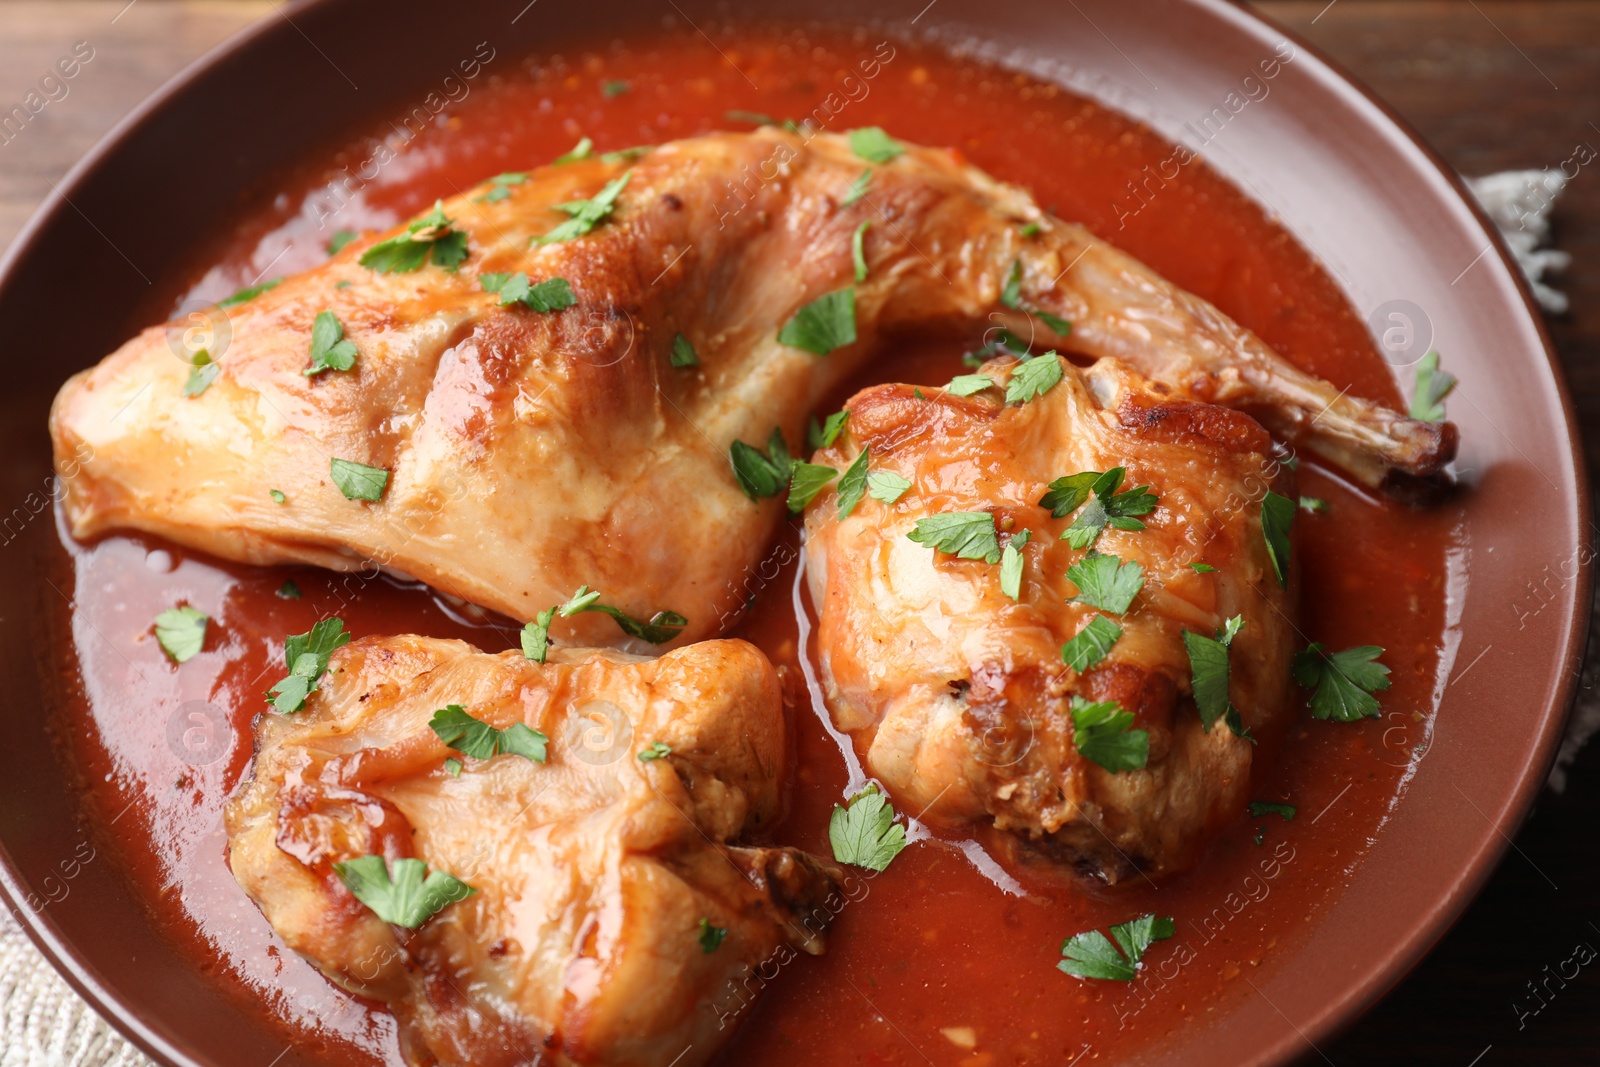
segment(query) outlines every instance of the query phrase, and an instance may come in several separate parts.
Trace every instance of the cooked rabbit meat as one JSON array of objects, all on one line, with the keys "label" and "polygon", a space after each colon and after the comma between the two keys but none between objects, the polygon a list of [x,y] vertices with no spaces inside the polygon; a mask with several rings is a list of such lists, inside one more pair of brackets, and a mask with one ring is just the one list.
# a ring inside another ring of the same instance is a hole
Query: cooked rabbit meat
[{"label": "cooked rabbit meat", "polygon": [[[261,715],[254,777],[230,804],[226,819],[233,873],[286,943],[350,991],[385,1002],[399,1019],[403,1046],[411,1063],[466,1067],[531,1064],[634,1067],[703,1064],[731,1032],[712,1005],[758,963],[821,951],[826,898],[836,887],[834,868],[794,849],[727,844],[770,827],[779,813],[786,738],[777,674],[762,654],[742,641],[709,641],[648,661],[597,650],[556,650],[542,667],[513,652],[488,655],[460,642],[406,636],[358,641],[335,653],[321,687],[299,713]],[[474,888],[413,930],[389,924],[355,898],[333,866],[367,855],[420,860]],[[514,751],[475,760],[447,747],[429,722],[452,703],[498,730],[522,723],[548,737],[545,763]]]},{"label": "cooked rabbit meat", "polygon": [[[1001,385],[965,398],[934,388],[884,384],[855,395],[843,435],[814,459],[842,470],[867,449],[869,472],[895,474],[911,485],[890,505],[866,495],[842,521],[832,488],[813,500],[806,519],[807,573],[820,617],[817,638],[828,708],[900,805],[929,822],[958,827],[989,824],[1014,836],[1001,838],[1117,879],[1136,869],[1153,876],[1187,865],[1211,829],[1239,814],[1246,799],[1253,745],[1219,717],[1206,729],[1193,697],[1184,630],[1211,639],[1236,615],[1243,623],[1231,645],[1231,695],[1243,730],[1258,733],[1287,708],[1293,582],[1281,587],[1263,539],[1261,501],[1273,486],[1287,493],[1288,467],[1272,458],[1270,437],[1252,418],[1229,409],[1181,399],[1109,359],[1080,371],[1064,360],[1061,382],[1025,404],[1005,404],[1000,394],[1017,364],[997,359],[980,371]],[[1158,498],[1152,510],[1129,509],[1145,529],[1104,528],[1091,549],[1060,539],[1093,500],[1063,518],[1041,503],[1057,478],[1125,467],[1124,493],[1145,485]],[[1147,737],[1148,761],[1139,769],[1110,770],[1085,756],[1075,738],[1074,706],[1113,701]],[[1125,611],[1083,602],[1101,595],[1068,571],[1093,551],[1143,566],[1143,584]],[[993,514],[982,526],[991,558],[961,558],[911,538],[919,519],[957,512]],[[1064,665],[1064,645],[1099,616],[1122,630],[1103,658],[1081,670]],[[1003,592],[999,548],[1021,542],[1028,530],[1017,599]]]},{"label": "cooked rabbit meat", "polygon": [[[1369,484],[1394,471],[1430,475],[1451,457],[1454,428],[1410,421],[1299,372],[1206,302],[1179,290],[1083,229],[1043,215],[1027,193],[989,178],[947,151],[913,147],[874,168],[865,197],[843,203],[865,166],[843,137],[764,130],[674,142],[626,159],[597,157],[542,169],[486,198],[487,185],[443,204],[449,227],[417,221],[412,239],[466,237],[460,266],[383,274],[359,264],[380,242],[373,236],[228,312],[231,340],[200,395],[184,396],[192,366],[175,356],[163,327],[151,328],[62,388],[51,419],[56,454],[80,469],[66,484],[66,511],[77,537],[132,527],[247,563],[302,561],[348,570],[376,562],[522,620],[589,585],[638,618],[671,609],[689,618],[683,641],[715,634],[742,602],[734,583],[763,553],[783,505],[745,499],[728,466],[731,443],[763,444],[776,424],[792,443],[824,391],[869,358],[884,333],[904,324],[1008,314],[1022,332],[1025,305],[1071,319],[1070,336],[1055,337],[1038,317],[1025,324],[1060,347],[1119,359],[1195,398],[1248,407],[1285,435],[1341,462]],[[853,330],[831,330],[840,346],[823,358],[777,339],[799,308],[853,283],[851,236],[864,220],[868,279],[855,286]],[[329,311],[356,352],[350,369],[309,374],[313,321]],[[576,303],[540,311],[484,287],[520,271],[532,286],[566,279]],[[329,476],[333,458],[388,471],[378,502],[346,498]],[[591,644],[615,640],[617,629],[593,614],[557,621],[558,636]],[[699,362],[677,367],[671,356],[681,335]],[[626,175],[609,216],[596,203]],[[560,225],[576,237],[537,244]]]}]

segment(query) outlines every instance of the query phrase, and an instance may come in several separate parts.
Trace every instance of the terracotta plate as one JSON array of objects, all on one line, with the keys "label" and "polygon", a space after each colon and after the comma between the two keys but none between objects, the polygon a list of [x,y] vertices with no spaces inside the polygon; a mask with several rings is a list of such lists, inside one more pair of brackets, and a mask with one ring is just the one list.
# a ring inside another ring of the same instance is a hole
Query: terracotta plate
[{"label": "terracotta plate", "polygon": [[[1271,99],[1204,147],[1209,162],[1272,209],[1328,268],[1363,315],[1392,302],[1426,326],[1462,381],[1450,409],[1461,430],[1465,546],[1451,564],[1454,672],[1443,691],[1437,730],[1406,796],[1347,891],[1322,914],[1303,949],[1259,975],[1258,992],[1223,1017],[1196,1022],[1136,1061],[1190,1066],[1282,1063],[1352,1018],[1401,977],[1461,911],[1495,865],[1543,782],[1575,686],[1589,600],[1588,499],[1569,403],[1538,320],[1502,248],[1456,182],[1394,117],[1301,42],[1273,85]],[[49,533],[50,456],[44,422],[60,382],[171,309],[175,286],[275,173],[370,125],[484,39],[507,55],[548,52],[574,40],[651,29],[672,11],[659,0],[434,5],[390,0],[314,0],[263,22],[148,100],[76,169],[12,249],[0,276],[0,335],[7,383],[0,401],[0,653],[6,684],[0,695],[0,886],[33,937],[83,995],[156,1059],[179,1065],[317,1064],[316,1049],[286,1048],[271,1020],[244,1012],[155,932],[108,860],[73,863],[84,830],[49,733],[53,695],[40,680],[39,598],[53,596],[29,561],[27,534]],[[1056,79],[1192,143],[1197,131],[1286,34],[1222,0],[1029,2],[894,0],[886,28],[929,33]],[[864,17],[857,0],[769,0],[738,4],[739,14],[851,25]],[[712,4],[678,0],[671,6],[697,21],[718,15]],[[116,249],[138,249],[137,267]]]}]

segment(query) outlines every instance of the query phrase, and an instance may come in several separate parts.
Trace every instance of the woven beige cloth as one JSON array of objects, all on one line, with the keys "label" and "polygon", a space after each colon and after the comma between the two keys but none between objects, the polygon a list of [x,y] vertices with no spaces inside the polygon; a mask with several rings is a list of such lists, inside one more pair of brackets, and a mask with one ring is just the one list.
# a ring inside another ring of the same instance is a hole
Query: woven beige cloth
[{"label": "woven beige cloth", "polygon": [[[0,915],[0,1029],[3,1033],[0,1067],[150,1067],[151,1061],[122,1038],[72,991],[37,951],[8,915]],[[1558,271],[1566,262],[1564,254],[1538,248],[1548,235],[1547,211],[1561,188],[1561,175],[1537,171],[1515,171],[1469,180],[1470,187],[1505,235],[1546,310],[1557,313],[1566,310],[1566,298],[1541,280],[1545,271]],[[1565,770],[1580,747],[1600,726],[1600,689],[1594,688],[1595,657],[1590,655],[1586,664],[1584,686],[1551,783],[1558,791],[1565,786]],[[1534,195],[1535,182],[1545,186],[1542,195]]]}]

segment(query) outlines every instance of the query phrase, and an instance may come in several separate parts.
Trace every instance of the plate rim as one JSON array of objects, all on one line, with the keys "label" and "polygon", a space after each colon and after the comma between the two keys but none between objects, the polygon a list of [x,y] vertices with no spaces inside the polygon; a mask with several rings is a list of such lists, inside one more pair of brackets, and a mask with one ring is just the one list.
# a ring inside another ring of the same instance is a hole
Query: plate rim
[{"label": "plate rim", "polygon": [[[1580,681],[1575,670],[1565,669],[1540,705],[1542,729],[1505,805],[1484,831],[1476,848],[1413,926],[1407,939],[1353,979],[1310,1020],[1257,1049],[1248,1062],[1255,1065],[1280,1064],[1352,1024],[1405,978],[1470,907],[1513,845],[1513,837],[1530,816],[1557,754]],[[1587,523],[1592,548],[1595,536],[1588,466],[1569,385],[1530,286],[1501,233],[1455,171],[1394,108],[1317,45],[1256,8],[1221,0],[1171,0],[1245,33],[1270,32],[1300,48],[1329,74],[1336,92],[1374,111],[1467,209],[1521,298],[1522,313],[1537,337],[1549,383],[1554,387],[1576,492],[1564,517],[1582,533]],[[287,16],[341,4],[344,0],[289,0],[279,21],[264,16],[207,50],[134,106],[69,169],[21,228],[0,261],[0,291],[9,286],[58,217],[76,209],[71,198],[88,177],[206,75],[262,41],[297,32]],[[140,1017],[44,913],[25,906],[28,892],[5,841],[0,838],[0,896],[27,937],[69,986],[108,1024],[152,1059],[178,1067],[205,1067]],[[1587,645],[1594,580],[1594,552],[1585,561],[1581,554],[1565,615],[1566,640],[1558,662],[1567,669],[1580,665]],[[1163,1041],[1148,1051],[1159,1056]]]}]

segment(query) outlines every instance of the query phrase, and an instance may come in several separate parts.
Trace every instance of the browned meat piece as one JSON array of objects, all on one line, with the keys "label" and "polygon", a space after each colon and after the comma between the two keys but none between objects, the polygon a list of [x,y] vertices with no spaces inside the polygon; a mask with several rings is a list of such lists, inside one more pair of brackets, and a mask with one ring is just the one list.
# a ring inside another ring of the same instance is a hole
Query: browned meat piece
[{"label": "browned meat piece", "polygon": [[[489,200],[483,186],[442,205],[451,227],[420,226],[415,238],[465,238],[465,258],[453,272],[433,261],[412,272],[378,273],[358,260],[405,229],[361,239],[326,263],[228,311],[232,339],[204,393],[183,395],[192,368],[174,356],[162,327],[151,328],[63,388],[51,419],[57,457],[88,457],[67,485],[66,511],[77,537],[126,528],[150,531],[224,557],[258,563],[303,561],[345,570],[375,562],[524,621],[588,583],[635,617],[669,609],[688,616],[685,642],[715,634],[740,603],[732,589],[764,551],[783,504],[745,499],[728,466],[733,441],[760,445],[780,425],[792,447],[819,396],[872,355],[886,331],[943,320],[978,322],[997,312],[1041,342],[1119,359],[1195,398],[1249,408],[1280,433],[1338,461],[1371,485],[1396,472],[1428,476],[1453,455],[1454,427],[1414,422],[1301,373],[1205,301],[1179,290],[1081,227],[1044,216],[1028,195],[963,164],[955,153],[911,146],[873,169],[868,195],[844,204],[864,165],[843,137],[764,130],[679,141],[624,158],[598,157],[541,169]],[[854,287],[853,335],[824,358],[778,340],[780,329],[813,300]],[[484,290],[486,276],[520,273],[533,285],[566,279],[576,303],[541,311]],[[328,311],[356,350],[351,367],[307,376],[314,320]],[[558,206],[596,197],[626,175],[610,214],[567,242],[530,243],[571,220]],[[387,471],[380,501],[347,500],[329,476],[333,458]],[[616,641],[619,631],[595,614],[558,621],[558,637],[588,644]],[[1019,308],[1036,307],[1071,320],[1070,336],[1058,337]],[[855,284],[851,237],[866,220],[867,279]],[[695,350],[698,366],[672,365],[679,336]]]},{"label": "browned meat piece", "polygon": [[[1206,729],[1193,696],[1184,630],[1211,640],[1232,616],[1244,624],[1231,644],[1231,694],[1240,727],[1257,733],[1286,712],[1294,587],[1280,588],[1262,533],[1262,501],[1273,485],[1287,493],[1288,469],[1273,459],[1269,435],[1251,417],[1225,408],[1179,399],[1110,359],[1080,371],[1064,360],[1061,382],[1025,404],[1005,404],[1001,394],[1017,363],[1003,358],[982,368],[999,385],[965,398],[936,388],[886,384],[855,395],[844,434],[814,459],[842,470],[866,448],[872,475],[897,475],[910,486],[890,505],[868,495],[841,521],[833,487],[816,498],[807,515],[806,565],[820,619],[818,637],[826,697],[837,727],[852,734],[870,772],[884,781],[902,808],[956,828],[990,824],[1030,847],[1118,880],[1135,866],[1151,876],[1181,869],[1211,831],[1243,810],[1253,747],[1220,716]],[[1053,480],[1126,467],[1122,493],[1144,485],[1159,498],[1152,510],[1127,509],[1145,529],[1105,528],[1091,549],[1059,539],[1094,502],[1088,499],[1062,518],[1042,504]],[[1077,739],[1073,707],[1108,702],[1132,716],[1127,728],[1147,734],[1147,752],[1137,769],[1107,769]],[[912,539],[918,519],[978,512],[978,538],[967,560]],[[1073,570],[1093,551],[1142,568],[1142,583],[1125,606]],[[1096,620],[1121,632],[1101,660],[1066,666],[1062,647]],[[1000,548],[1019,543],[1028,531],[1016,598],[1003,590]]]},{"label": "browned meat piece", "polygon": [[[299,713],[261,715],[254,777],[227,809],[233,873],[288,945],[350,991],[385,1002],[400,1020],[403,1044],[412,1063],[465,1067],[532,1064],[628,1067],[703,1065],[732,1031],[713,1007],[746,972],[764,961],[819,951],[837,870],[794,849],[729,844],[761,833],[777,819],[787,744],[777,674],[759,651],[740,641],[705,642],[650,661],[594,650],[555,651],[542,667],[513,652],[490,656],[459,642],[404,636],[357,641],[335,654],[320,688]],[[419,859],[476,889],[412,930],[385,922],[353,896],[332,866],[368,855]],[[548,737],[545,763],[513,751],[478,760],[451,750],[429,724],[437,711],[451,704],[499,730],[521,723]],[[465,763],[453,776],[447,758]]]}]

